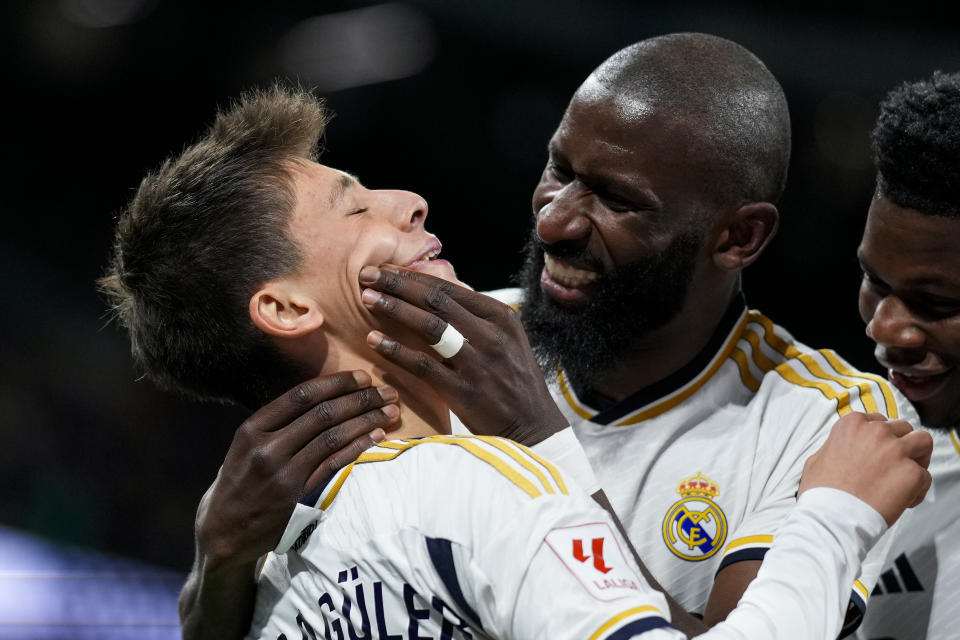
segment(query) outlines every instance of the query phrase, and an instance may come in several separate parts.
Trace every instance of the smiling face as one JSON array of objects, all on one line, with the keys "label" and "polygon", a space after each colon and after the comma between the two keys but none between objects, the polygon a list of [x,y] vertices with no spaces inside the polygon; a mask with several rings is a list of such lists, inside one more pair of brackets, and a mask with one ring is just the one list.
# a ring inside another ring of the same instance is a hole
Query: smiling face
[{"label": "smiling face", "polygon": [[[686,121],[665,115],[639,100],[622,99],[595,81],[589,80],[576,93],[549,145],[549,160],[533,196],[537,233],[545,252],[541,283],[542,292],[554,303],[572,309],[585,307],[592,299],[598,279],[621,268],[660,256],[680,237],[703,225],[710,207],[697,185],[703,184],[706,169],[696,152],[697,145]],[[686,290],[674,289],[681,302]]]},{"label": "smiling face", "polygon": [[291,172],[296,202],[287,233],[300,246],[304,259],[295,278],[315,301],[324,314],[326,324],[335,328],[348,328],[360,318],[360,326],[353,327],[358,335],[365,335],[369,316],[361,303],[358,275],[364,265],[396,264],[458,283],[450,262],[436,258],[442,248],[439,240],[423,228],[428,210],[427,202],[417,194],[404,191],[367,189],[353,177],[341,171],[313,162],[303,162],[292,165]]},{"label": "smiling face", "polygon": [[560,363],[572,379],[590,383],[641,346],[648,343],[673,344],[668,336],[684,333],[679,328],[695,317],[702,324],[702,310],[695,305],[725,307],[730,297],[719,284],[724,276],[710,266],[710,250],[718,228],[718,207],[709,199],[706,178],[713,155],[702,153],[691,122],[667,110],[666,115],[641,99],[622,97],[590,77],[577,91],[549,145],[549,160],[532,199],[536,220],[521,278],[524,287],[523,322],[544,368],[552,369]]},{"label": "smiling face", "polygon": [[960,219],[926,214],[898,206],[881,195],[872,201],[859,253],[864,276],[860,289],[859,306],[867,334],[876,344],[875,357],[888,370],[890,380],[914,403],[925,427],[949,428],[960,424],[960,280]]}]

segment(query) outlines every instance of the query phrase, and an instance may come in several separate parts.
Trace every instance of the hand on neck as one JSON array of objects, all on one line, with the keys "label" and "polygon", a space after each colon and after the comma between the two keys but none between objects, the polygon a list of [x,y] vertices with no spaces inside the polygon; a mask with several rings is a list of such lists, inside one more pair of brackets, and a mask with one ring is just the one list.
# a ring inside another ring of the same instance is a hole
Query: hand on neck
[{"label": "hand on neck", "polygon": [[387,430],[387,439],[405,439],[450,434],[450,417],[448,405],[433,389],[430,385],[383,358],[365,344],[347,347],[332,340],[326,358],[317,373],[326,374],[351,370],[363,370],[371,375],[373,388],[388,384],[397,391],[398,399],[396,403],[400,410],[400,420],[392,427]]}]

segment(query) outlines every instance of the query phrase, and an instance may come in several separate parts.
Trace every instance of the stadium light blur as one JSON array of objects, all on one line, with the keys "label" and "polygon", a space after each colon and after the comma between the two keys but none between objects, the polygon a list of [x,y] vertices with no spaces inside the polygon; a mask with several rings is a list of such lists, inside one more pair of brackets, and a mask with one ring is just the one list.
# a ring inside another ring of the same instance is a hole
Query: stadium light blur
[{"label": "stadium light blur", "polygon": [[428,19],[414,8],[400,4],[383,4],[364,8],[309,18],[296,24],[282,37],[278,46],[278,61],[284,72],[294,79],[326,92],[409,77],[423,70],[434,57],[436,39],[434,30]]},{"label": "stadium light blur", "polygon": [[143,640],[172,640],[181,638],[177,608],[177,595],[185,577],[179,573],[121,557],[58,544],[5,527],[0,527],[0,639],[61,640],[118,640],[132,638]]}]

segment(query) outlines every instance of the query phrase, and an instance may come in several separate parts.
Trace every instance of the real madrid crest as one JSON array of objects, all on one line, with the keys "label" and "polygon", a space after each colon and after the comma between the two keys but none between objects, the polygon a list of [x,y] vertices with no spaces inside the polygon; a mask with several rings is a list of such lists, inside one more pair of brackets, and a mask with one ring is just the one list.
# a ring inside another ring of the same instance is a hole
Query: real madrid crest
[{"label": "real madrid crest", "polygon": [[676,556],[689,561],[698,561],[711,557],[723,546],[727,533],[727,523],[724,513],[713,500],[719,493],[718,485],[698,472],[695,476],[683,480],[677,487],[677,492],[682,497],[668,511],[663,521],[663,538],[668,547]]}]

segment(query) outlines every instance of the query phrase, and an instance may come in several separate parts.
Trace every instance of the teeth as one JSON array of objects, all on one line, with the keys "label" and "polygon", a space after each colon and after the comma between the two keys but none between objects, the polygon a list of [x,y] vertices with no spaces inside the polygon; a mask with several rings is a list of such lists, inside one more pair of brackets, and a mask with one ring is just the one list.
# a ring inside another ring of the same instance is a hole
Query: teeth
[{"label": "teeth", "polygon": [[545,265],[548,273],[552,279],[563,286],[572,288],[579,287],[594,282],[598,276],[596,272],[578,269],[559,263],[550,256],[545,254]]},{"label": "teeth", "polygon": [[426,255],[424,259],[427,260],[431,260],[435,258],[439,255],[440,251],[440,249],[436,249],[426,254]]}]

